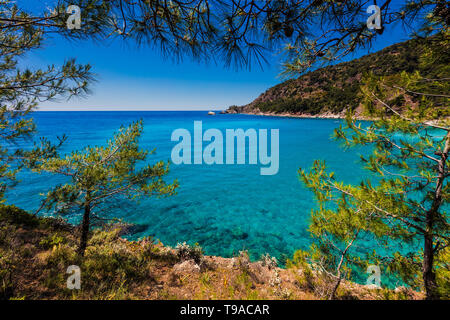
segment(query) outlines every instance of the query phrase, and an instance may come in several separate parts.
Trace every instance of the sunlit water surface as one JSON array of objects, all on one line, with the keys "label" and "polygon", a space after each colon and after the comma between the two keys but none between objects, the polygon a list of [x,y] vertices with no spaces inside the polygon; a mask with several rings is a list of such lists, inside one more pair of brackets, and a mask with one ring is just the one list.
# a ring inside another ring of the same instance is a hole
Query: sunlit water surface
[{"label": "sunlit water surface", "polygon": [[[171,150],[176,143],[170,140],[173,129],[185,128],[192,132],[195,119],[203,122],[203,129],[216,128],[225,133],[225,129],[279,129],[280,145],[280,161],[278,174],[270,176],[260,176],[260,165],[172,165],[167,181],[178,179],[180,184],[177,196],[161,199],[143,199],[137,204],[122,205],[106,213],[111,217],[116,217],[140,225],[130,237],[134,239],[151,235],[172,247],[179,242],[199,243],[207,254],[229,257],[244,249],[248,250],[253,258],[258,258],[263,252],[279,258],[291,257],[295,250],[307,247],[310,243],[308,228],[311,210],[316,206],[313,196],[298,179],[298,168],[310,168],[315,159],[323,159],[340,180],[350,183],[357,183],[368,174],[359,163],[359,150],[345,150],[335,141],[330,138],[333,131],[340,124],[341,120],[283,118],[245,115],[223,115],[209,116],[204,112],[38,112],[33,114],[40,135],[52,138],[64,134],[69,137],[62,152],[80,149],[88,145],[103,145],[119,127],[140,119],[144,120],[145,130],[140,140],[142,148],[151,149],[156,148],[156,154],[150,158],[151,162],[170,159]],[[8,196],[8,201],[24,208],[32,210],[39,207],[42,192],[63,181],[60,177],[27,173],[22,173],[20,177],[22,181]],[[74,222],[79,218],[67,217]]]}]

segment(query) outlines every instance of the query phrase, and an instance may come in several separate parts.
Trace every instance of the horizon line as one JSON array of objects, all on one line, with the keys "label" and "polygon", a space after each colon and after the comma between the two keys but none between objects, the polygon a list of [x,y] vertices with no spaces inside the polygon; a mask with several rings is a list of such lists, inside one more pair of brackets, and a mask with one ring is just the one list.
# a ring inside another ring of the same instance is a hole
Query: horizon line
[{"label": "horizon line", "polygon": [[161,111],[169,112],[192,111],[201,111],[205,112],[212,111],[216,111],[218,112],[227,110],[229,108],[223,109],[89,109],[87,110],[82,108],[78,109],[70,109],[66,110],[62,109],[50,110],[52,109],[46,109],[42,110],[38,108],[32,112],[126,112],[130,111],[149,112],[163,112]]}]

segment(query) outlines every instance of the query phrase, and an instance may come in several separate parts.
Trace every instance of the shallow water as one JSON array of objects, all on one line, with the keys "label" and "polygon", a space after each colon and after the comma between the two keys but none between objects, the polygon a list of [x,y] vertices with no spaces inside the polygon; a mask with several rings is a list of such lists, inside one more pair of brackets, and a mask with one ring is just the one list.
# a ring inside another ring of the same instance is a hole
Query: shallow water
[{"label": "shallow water", "polygon": [[[156,154],[149,159],[153,161],[170,159],[171,150],[176,143],[170,140],[172,130],[184,127],[193,133],[193,121],[202,120],[204,130],[211,128],[221,129],[225,137],[225,129],[243,128],[266,129],[279,129],[280,139],[280,166],[278,174],[270,176],[260,176],[260,165],[172,165],[167,181],[177,178],[180,184],[177,196],[163,199],[146,199],[137,204],[122,205],[107,214],[140,225],[132,239],[150,235],[159,239],[165,244],[173,246],[178,242],[199,243],[207,254],[228,257],[246,248],[254,259],[266,252],[275,257],[291,256],[295,250],[307,247],[310,243],[308,228],[311,209],[315,207],[314,198],[298,179],[297,171],[300,167],[308,169],[316,158],[326,160],[328,167],[337,174],[337,178],[349,183],[357,183],[367,175],[359,162],[358,150],[345,150],[329,137],[342,120],[280,118],[245,115],[223,115],[209,116],[204,112],[37,112],[33,114],[40,136],[54,138],[65,133],[69,138],[62,151],[66,152],[87,146],[104,144],[120,126],[142,118],[145,126],[140,145],[147,149],[157,148]],[[24,172],[19,175],[23,182],[7,195],[8,201],[26,209],[37,209],[41,198],[38,194],[46,191],[52,186],[63,181],[60,177],[52,177]],[[75,222],[76,218],[68,218]]]}]

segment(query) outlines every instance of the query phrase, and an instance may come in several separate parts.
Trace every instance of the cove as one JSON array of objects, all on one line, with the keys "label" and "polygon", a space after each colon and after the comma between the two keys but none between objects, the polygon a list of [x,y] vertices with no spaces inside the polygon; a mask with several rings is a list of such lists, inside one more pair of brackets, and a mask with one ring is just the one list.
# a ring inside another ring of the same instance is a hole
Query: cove
[{"label": "cove", "polygon": [[[119,127],[140,119],[144,121],[144,131],[139,143],[143,148],[157,152],[148,159],[154,161],[170,159],[174,144],[171,140],[171,133],[178,128],[192,128],[194,121],[202,121],[203,131],[214,128],[224,132],[229,129],[279,130],[279,169],[276,175],[261,175],[259,166],[247,163],[239,165],[208,165],[204,163],[196,165],[171,165],[168,180],[178,179],[180,186],[177,196],[160,199],[144,199],[137,203],[124,206],[117,204],[101,214],[108,217],[115,217],[138,225],[128,237],[134,239],[151,236],[162,241],[165,245],[174,246],[179,242],[200,243],[206,254],[230,257],[238,254],[240,250],[248,250],[252,259],[259,259],[262,254],[268,253],[282,262],[297,250],[307,248],[311,242],[308,230],[311,209],[317,207],[313,195],[299,180],[297,172],[300,167],[309,169],[315,159],[325,160],[330,170],[335,172],[336,178],[348,183],[357,183],[368,174],[359,162],[360,149],[345,150],[330,138],[334,130],[343,121],[332,119],[299,119],[242,115],[219,115],[212,117],[203,112],[37,112],[32,114],[36,122],[39,135],[55,139],[65,133],[69,137],[62,149],[62,153],[85,147],[104,144]],[[7,196],[7,201],[25,209],[34,210],[39,207],[41,198],[39,194],[47,192],[50,187],[65,181],[60,177],[23,172],[18,176],[21,181]],[[71,222],[79,222],[79,216],[64,216]],[[246,155],[250,151],[246,145]],[[24,141],[25,145],[32,141]]]}]

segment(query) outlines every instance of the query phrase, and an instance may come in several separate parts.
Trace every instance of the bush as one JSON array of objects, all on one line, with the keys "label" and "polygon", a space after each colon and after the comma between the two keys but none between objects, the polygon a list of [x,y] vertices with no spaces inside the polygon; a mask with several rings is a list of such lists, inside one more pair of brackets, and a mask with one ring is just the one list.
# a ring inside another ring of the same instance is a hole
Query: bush
[{"label": "bush", "polygon": [[29,213],[28,212],[13,205],[0,205],[0,221],[8,222],[8,223],[16,225],[21,225],[29,227],[37,227],[39,224],[39,218]]},{"label": "bush", "polygon": [[0,300],[7,300],[14,295],[14,284],[12,278],[12,274],[11,269],[13,268],[14,264],[13,258],[10,255],[4,254],[0,250]]},{"label": "bush", "polygon": [[307,251],[299,250],[294,253],[293,259],[287,261],[287,267],[290,268],[298,269],[297,271],[299,275],[297,279],[299,287],[307,290],[314,291],[315,287],[314,275],[311,267],[307,260],[308,255]]},{"label": "bush", "polygon": [[276,268],[278,266],[278,262],[276,258],[275,257],[271,257],[267,252],[265,255],[261,255],[261,262],[262,266],[266,266],[270,269]]},{"label": "bush", "polygon": [[175,249],[177,257],[181,260],[183,261],[188,260],[194,260],[197,264],[201,264],[203,257],[203,250],[197,243],[192,246],[189,245],[184,242],[182,243],[178,243]]},{"label": "bush", "polygon": [[245,272],[248,273],[250,269],[250,263],[251,263],[248,251],[246,250],[242,250],[244,251],[239,251],[239,255],[237,258],[237,264],[240,269]]},{"label": "bush", "polygon": [[65,268],[70,265],[78,263],[78,257],[74,249],[67,245],[59,244],[54,246],[50,254],[46,259],[47,266],[51,266],[58,267],[65,272]]},{"label": "bush", "polygon": [[59,244],[63,244],[66,243],[66,239],[56,233],[54,234],[52,234],[40,240],[39,245],[46,249],[49,249],[59,245]]}]

